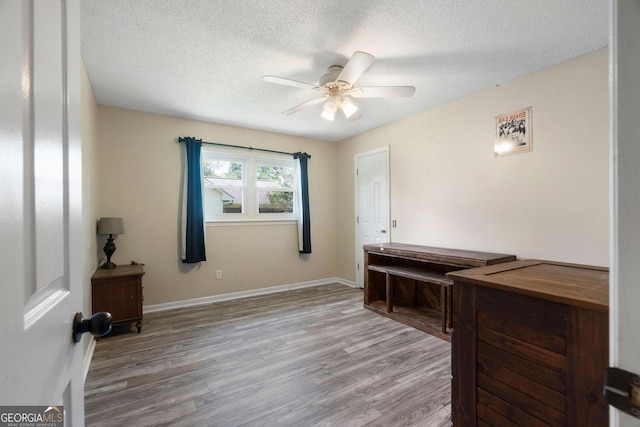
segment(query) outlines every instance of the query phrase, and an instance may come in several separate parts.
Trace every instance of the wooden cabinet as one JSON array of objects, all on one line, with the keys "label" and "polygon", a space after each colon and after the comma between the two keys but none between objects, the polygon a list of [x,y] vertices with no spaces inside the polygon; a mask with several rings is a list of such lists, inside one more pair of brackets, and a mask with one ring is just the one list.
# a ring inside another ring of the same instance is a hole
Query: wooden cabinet
[{"label": "wooden cabinet", "polygon": [[608,271],[604,268],[530,260],[449,273],[454,282],[454,332],[452,338],[452,417],[455,426],[508,426],[512,425],[595,426],[608,426],[608,407],[602,395],[605,369],[608,365]]},{"label": "wooden cabinet", "polygon": [[142,264],[117,266],[113,269],[98,269],[91,278],[92,288],[92,308],[93,312],[105,311],[111,313],[114,326],[122,324],[135,322],[139,334],[143,326],[142,319],[143,292],[142,277],[144,273]]},{"label": "wooden cabinet", "polygon": [[448,272],[516,260],[514,255],[499,254],[394,243],[364,245],[364,307],[372,311],[439,337],[449,340],[452,323],[452,280],[444,276]]}]

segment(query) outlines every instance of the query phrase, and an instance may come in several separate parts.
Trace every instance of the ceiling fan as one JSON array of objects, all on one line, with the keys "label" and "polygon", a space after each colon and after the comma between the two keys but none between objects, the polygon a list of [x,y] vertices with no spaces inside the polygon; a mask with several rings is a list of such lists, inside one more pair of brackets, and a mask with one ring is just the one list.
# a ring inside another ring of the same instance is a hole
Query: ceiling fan
[{"label": "ceiling fan", "polygon": [[264,81],[290,86],[314,90],[320,92],[318,96],[283,112],[289,115],[297,112],[303,109],[320,103],[324,103],[321,116],[328,120],[334,120],[336,113],[340,110],[348,120],[357,120],[363,116],[351,98],[403,97],[411,97],[415,92],[415,86],[384,86],[358,87],[354,86],[356,82],[375,60],[374,56],[366,52],[356,51],[344,67],[337,65],[332,65],[327,73],[321,76],[317,85],[275,76],[268,75],[263,77]]}]

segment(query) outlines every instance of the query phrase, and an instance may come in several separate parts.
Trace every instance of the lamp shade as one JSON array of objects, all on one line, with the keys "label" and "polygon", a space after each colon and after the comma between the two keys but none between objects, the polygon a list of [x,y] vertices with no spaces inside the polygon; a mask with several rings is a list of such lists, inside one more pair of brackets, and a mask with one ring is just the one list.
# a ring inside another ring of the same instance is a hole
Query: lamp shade
[{"label": "lamp shade", "polygon": [[323,112],[321,113],[321,117],[327,120],[333,121],[337,110],[337,104],[333,101],[335,100],[331,99],[325,102],[323,106]]},{"label": "lamp shade", "polygon": [[358,109],[358,108],[350,99],[346,97],[342,99],[340,103],[340,107],[344,113],[346,118],[350,118]]},{"label": "lamp shade", "polygon": [[112,218],[106,217],[104,218],[100,218],[98,225],[98,229],[97,233],[105,235],[120,234],[124,234],[124,227],[122,218]]}]

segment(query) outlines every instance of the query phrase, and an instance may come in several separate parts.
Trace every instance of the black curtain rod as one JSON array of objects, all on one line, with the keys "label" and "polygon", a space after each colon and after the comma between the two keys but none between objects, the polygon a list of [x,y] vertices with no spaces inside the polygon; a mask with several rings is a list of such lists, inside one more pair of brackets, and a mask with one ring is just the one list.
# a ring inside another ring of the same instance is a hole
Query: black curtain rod
[{"label": "black curtain rod", "polygon": [[[199,142],[203,144],[234,148],[252,150],[281,154],[293,156],[300,153],[293,153],[274,150],[265,149],[259,148],[255,148],[250,146],[248,147],[235,145],[218,143],[209,142],[205,142],[200,139],[189,137],[178,137],[178,143],[186,142],[187,139],[192,139]],[[309,159],[311,156],[305,153]]]}]

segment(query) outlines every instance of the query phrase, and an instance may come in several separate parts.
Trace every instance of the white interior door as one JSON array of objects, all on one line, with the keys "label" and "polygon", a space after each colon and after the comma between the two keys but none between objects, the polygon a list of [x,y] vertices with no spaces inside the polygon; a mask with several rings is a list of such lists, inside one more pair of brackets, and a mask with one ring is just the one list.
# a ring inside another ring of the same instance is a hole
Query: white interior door
[{"label": "white interior door", "polygon": [[356,221],[356,286],[363,287],[364,268],[363,255],[363,245],[371,243],[381,243],[390,241],[389,218],[389,195],[388,176],[389,154],[388,146],[381,149],[355,155]]},{"label": "white interior door", "polygon": [[[612,200],[611,213],[611,280],[610,303],[610,365],[640,375],[640,335],[637,330],[640,323],[640,229],[640,169],[638,165],[640,158],[640,123],[638,119],[640,110],[640,0],[612,0],[610,51],[610,77],[611,163]],[[640,420],[610,407],[611,426],[639,426]]]},{"label": "white interior door", "polygon": [[82,345],[73,345],[71,332],[74,314],[82,308],[82,259],[80,115],[80,70],[79,3],[75,0],[0,0],[0,135],[2,151],[0,174],[1,234],[0,257],[2,276],[2,297],[0,301],[0,405],[64,405],[65,425],[83,425],[83,362]]}]

